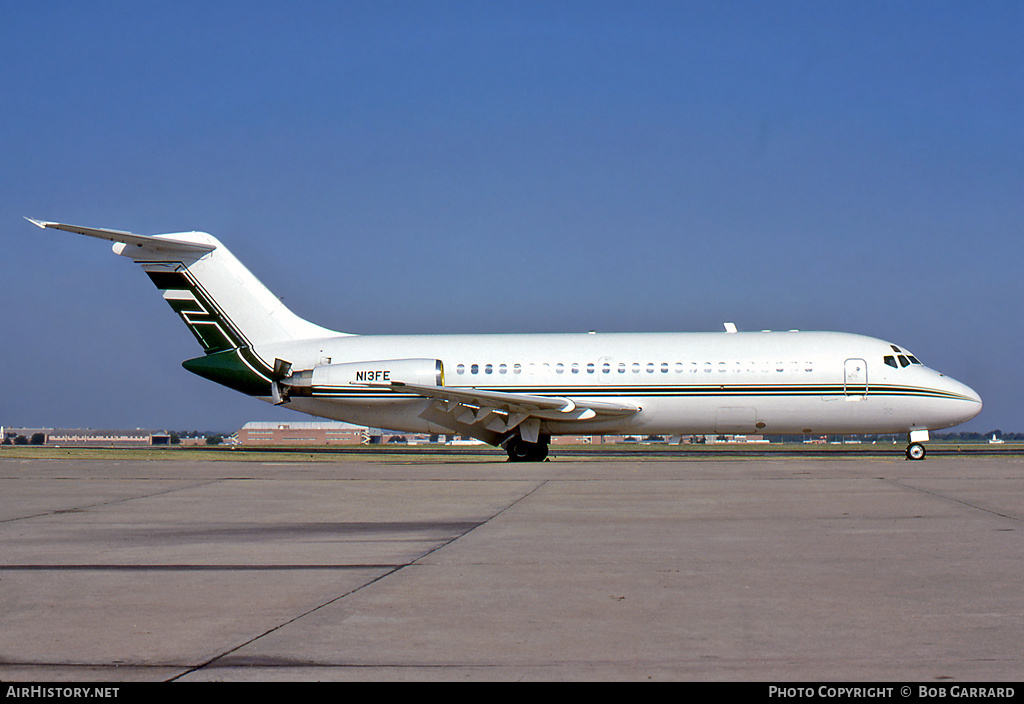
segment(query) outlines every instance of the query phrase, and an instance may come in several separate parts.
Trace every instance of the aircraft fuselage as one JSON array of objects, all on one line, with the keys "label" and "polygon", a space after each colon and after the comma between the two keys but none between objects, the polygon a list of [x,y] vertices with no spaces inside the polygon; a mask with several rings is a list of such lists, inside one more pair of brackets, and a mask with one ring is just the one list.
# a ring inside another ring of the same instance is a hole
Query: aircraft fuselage
[{"label": "aircraft fuselage", "polygon": [[[288,358],[296,369],[359,359],[430,358],[442,362],[445,387],[560,396],[581,400],[612,400],[636,405],[640,410],[630,416],[576,420],[545,420],[544,429],[551,434],[680,434],[703,433],[789,434],[806,433],[897,433],[949,427],[970,418],[980,410],[980,398],[970,388],[919,363],[902,348],[898,354],[890,343],[861,335],[826,332],[759,332],[751,333],[632,333],[380,336],[343,336],[267,348],[267,358]],[[290,407],[324,417],[411,432],[451,432],[420,416],[433,401],[417,397],[405,399],[391,390],[353,386],[320,398],[291,398]],[[893,367],[884,360],[910,356],[915,362]],[[385,364],[369,371],[379,379],[391,374]]]}]

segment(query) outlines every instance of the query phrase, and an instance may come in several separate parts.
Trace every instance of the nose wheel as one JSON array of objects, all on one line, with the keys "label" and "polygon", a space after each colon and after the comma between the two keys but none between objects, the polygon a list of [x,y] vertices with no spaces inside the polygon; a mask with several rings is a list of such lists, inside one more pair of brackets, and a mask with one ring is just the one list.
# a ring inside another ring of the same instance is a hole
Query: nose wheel
[{"label": "nose wheel", "polygon": [[906,450],[906,459],[918,461],[924,459],[926,454],[925,446],[922,443],[929,440],[929,430],[921,428],[917,428],[909,431],[907,435],[908,446]]},{"label": "nose wheel", "polygon": [[915,442],[909,445],[906,450],[906,458],[909,460],[923,460],[926,455],[925,445]]}]

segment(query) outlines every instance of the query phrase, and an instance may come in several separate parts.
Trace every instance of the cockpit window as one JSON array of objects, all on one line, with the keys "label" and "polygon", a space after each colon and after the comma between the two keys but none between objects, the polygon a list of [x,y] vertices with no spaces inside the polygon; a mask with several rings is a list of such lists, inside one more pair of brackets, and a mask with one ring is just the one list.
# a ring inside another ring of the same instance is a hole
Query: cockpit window
[{"label": "cockpit window", "polygon": [[[917,358],[909,354],[898,353],[897,355],[887,355],[883,357],[883,362],[894,369],[905,368],[911,365],[923,365]],[[897,349],[894,345],[892,349]]]}]

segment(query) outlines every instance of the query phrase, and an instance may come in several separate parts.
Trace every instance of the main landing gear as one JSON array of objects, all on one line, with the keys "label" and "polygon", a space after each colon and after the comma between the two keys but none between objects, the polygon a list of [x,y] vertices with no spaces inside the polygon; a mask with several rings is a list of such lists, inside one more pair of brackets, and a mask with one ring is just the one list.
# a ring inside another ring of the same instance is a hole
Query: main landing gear
[{"label": "main landing gear", "polygon": [[547,438],[540,438],[538,442],[529,442],[518,436],[514,436],[504,443],[504,448],[508,455],[508,461],[513,462],[539,462],[545,460],[548,455],[548,445]]}]

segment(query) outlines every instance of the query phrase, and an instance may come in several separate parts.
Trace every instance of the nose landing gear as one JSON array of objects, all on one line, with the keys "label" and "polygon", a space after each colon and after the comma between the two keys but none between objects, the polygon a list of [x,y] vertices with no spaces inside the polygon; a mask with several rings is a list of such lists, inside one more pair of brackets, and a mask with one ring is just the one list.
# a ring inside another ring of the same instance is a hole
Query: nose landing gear
[{"label": "nose landing gear", "polygon": [[908,433],[908,446],[906,450],[906,459],[911,460],[923,460],[927,454],[925,448],[922,443],[929,440],[929,432],[925,429],[913,430]]}]

